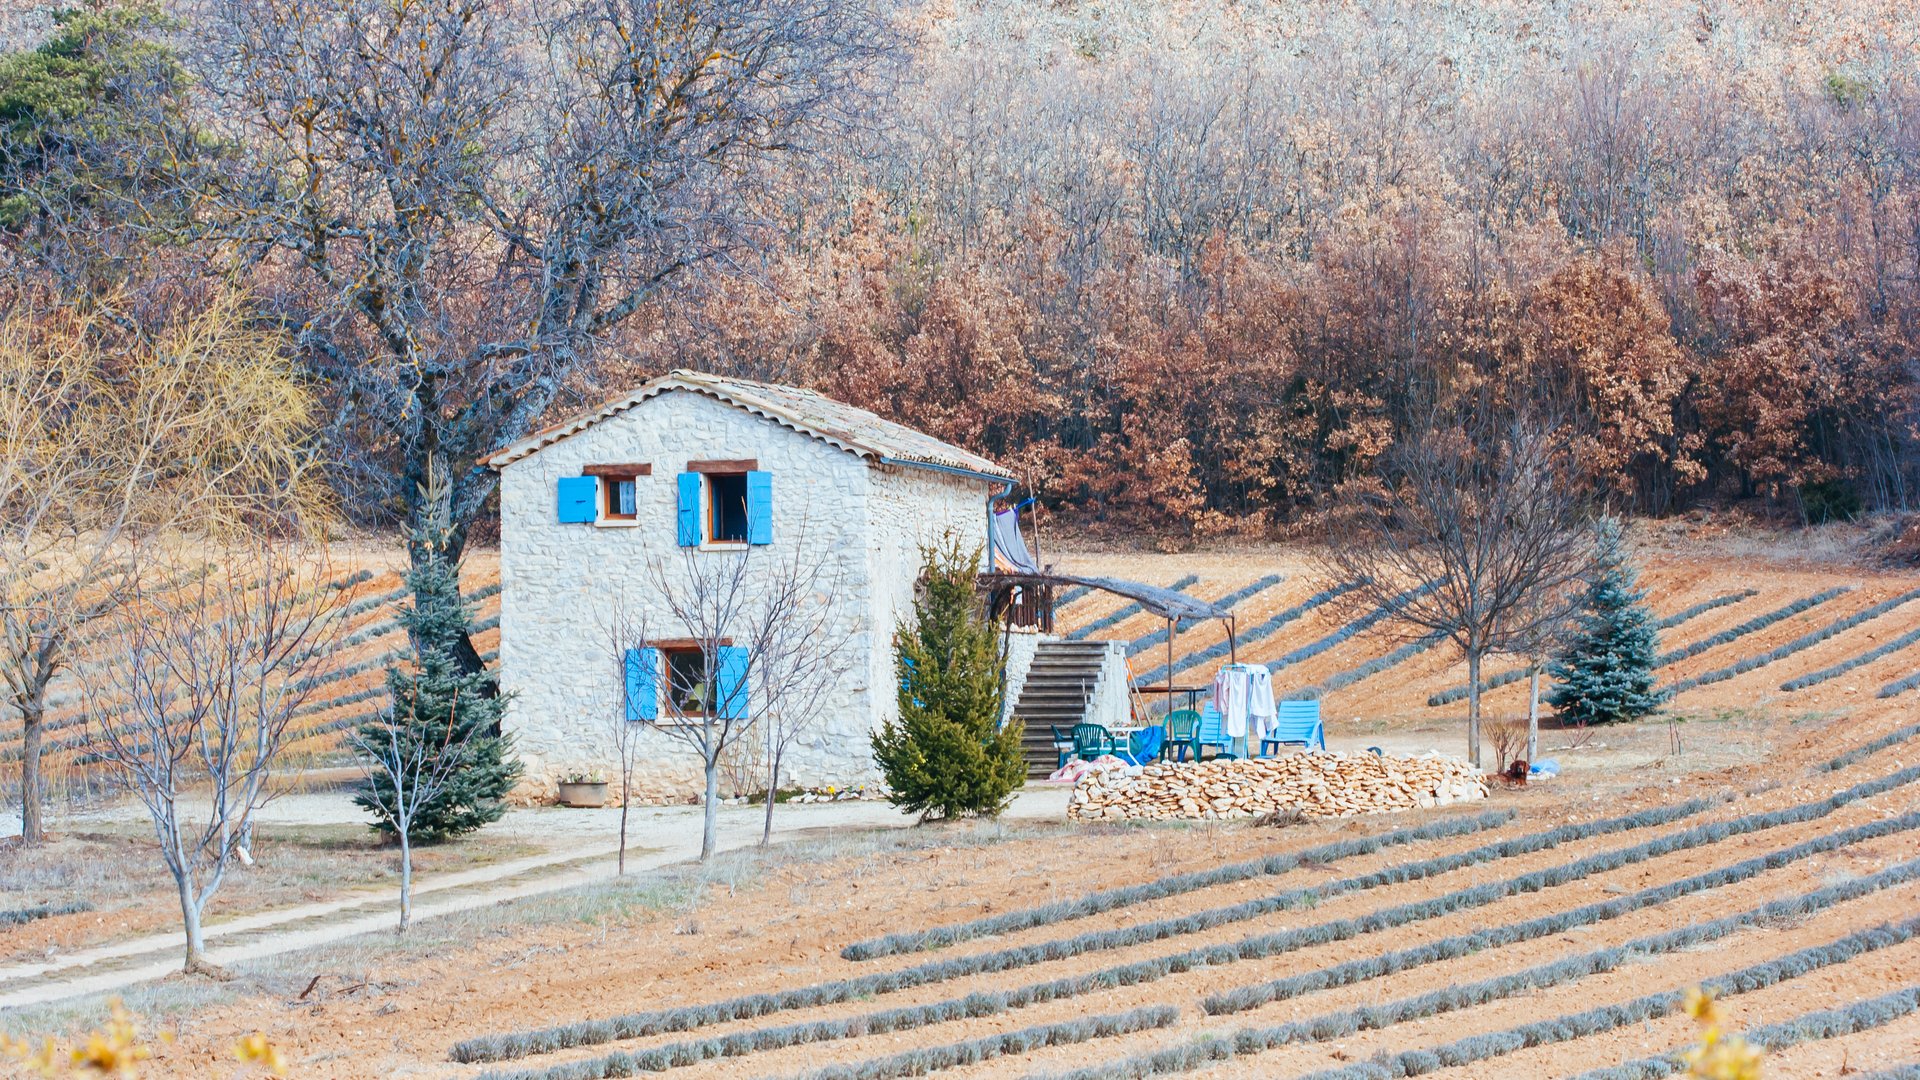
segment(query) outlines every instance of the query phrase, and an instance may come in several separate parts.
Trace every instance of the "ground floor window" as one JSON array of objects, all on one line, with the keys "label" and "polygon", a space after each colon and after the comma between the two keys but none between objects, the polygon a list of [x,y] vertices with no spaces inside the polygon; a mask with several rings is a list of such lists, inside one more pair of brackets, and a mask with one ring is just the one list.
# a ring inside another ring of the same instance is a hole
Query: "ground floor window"
[{"label": "ground floor window", "polygon": [[666,671],[669,699],[677,715],[690,717],[705,716],[712,699],[708,682],[705,654],[699,647],[662,648]]}]

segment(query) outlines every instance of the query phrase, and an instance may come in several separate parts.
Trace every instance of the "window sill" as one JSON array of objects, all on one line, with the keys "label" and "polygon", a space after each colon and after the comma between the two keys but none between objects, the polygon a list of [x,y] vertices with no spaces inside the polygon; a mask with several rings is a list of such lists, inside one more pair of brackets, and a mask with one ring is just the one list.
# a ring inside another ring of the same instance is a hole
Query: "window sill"
[{"label": "window sill", "polygon": [[717,552],[744,551],[751,547],[750,543],[743,541],[707,541],[698,545],[698,550]]},{"label": "window sill", "polygon": [[612,528],[617,529],[638,527],[639,522],[637,518],[603,518],[595,521],[594,525],[599,528]]}]

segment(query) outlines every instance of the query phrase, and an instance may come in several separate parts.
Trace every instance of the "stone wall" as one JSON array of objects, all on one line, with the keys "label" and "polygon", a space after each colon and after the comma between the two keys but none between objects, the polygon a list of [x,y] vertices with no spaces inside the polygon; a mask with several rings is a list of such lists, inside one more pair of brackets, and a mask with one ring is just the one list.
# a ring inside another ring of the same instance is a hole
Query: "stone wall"
[{"label": "stone wall", "polygon": [[[512,696],[504,722],[526,767],[528,797],[549,796],[559,775],[577,769],[617,772],[610,725],[623,713],[623,689],[611,629],[617,611],[645,617],[652,639],[689,637],[661,603],[656,575],[685,583],[687,552],[677,545],[675,477],[694,459],[754,459],[773,476],[773,544],[752,549],[747,558],[770,561],[793,557],[796,542],[805,561],[819,560],[833,582],[831,632],[845,636],[849,669],[815,725],[786,754],[783,783],[810,787],[876,785],[869,735],[895,709],[890,634],[910,605],[921,542],[952,528],[970,545],[984,542],[986,484],[927,470],[876,468],[857,456],[697,392],[673,389],[502,469],[502,591],[500,667],[503,689]],[[649,463],[653,474],[639,478],[635,523],[563,524],[556,519],[556,482],[594,464]],[[651,802],[695,800],[703,787],[697,755],[661,731],[641,731],[635,796]],[[740,760],[727,762],[728,788],[758,783],[760,740],[751,736]]]},{"label": "stone wall", "polygon": [[979,480],[936,471],[906,467],[875,466],[870,471],[870,492],[866,507],[871,526],[867,577],[874,583],[875,646],[870,652],[872,686],[887,687],[887,693],[875,695],[875,708],[869,731],[898,716],[892,637],[894,630],[912,619],[915,590],[923,562],[922,549],[950,536],[958,540],[964,552],[979,550],[985,565],[987,495],[996,490]]}]

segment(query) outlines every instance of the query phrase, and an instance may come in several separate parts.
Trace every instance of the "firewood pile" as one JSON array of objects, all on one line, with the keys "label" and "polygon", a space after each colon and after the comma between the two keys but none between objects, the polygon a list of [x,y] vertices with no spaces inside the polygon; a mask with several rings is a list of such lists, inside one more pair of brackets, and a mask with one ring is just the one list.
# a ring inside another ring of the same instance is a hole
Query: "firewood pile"
[{"label": "firewood pile", "polygon": [[1462,760],[1437,756],[1412,758],[1384,757],[1368,753],[1300,753],[1274,758],[1193,763],[1164,762],[1142,767],[1117,766],[1091,771],[1077,782],[1067,813],[1070,819],[1099,820],[1253,817],[1273,813],[1289,813],[1311,818],[1351,816],[1402,811],[1488,797],[1486,778]]}]

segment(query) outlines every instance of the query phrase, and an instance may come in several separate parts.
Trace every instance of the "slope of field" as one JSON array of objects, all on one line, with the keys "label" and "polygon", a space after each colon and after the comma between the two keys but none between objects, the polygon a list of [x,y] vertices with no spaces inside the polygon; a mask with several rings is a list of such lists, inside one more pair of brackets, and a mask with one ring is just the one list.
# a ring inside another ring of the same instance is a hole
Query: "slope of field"
[{"label": "slope of field", "polygon": [[[1920,672],[1920,600],[1891,605],[1920,585],[1920,575],[1864,572],[1851,565],[1655,554],[1646,557],[1642,583],[1658,616],[1682,621],[1661,631],[1662,652],[1688,652],[1688,645],[1710,644],[1661,668],[1662,683],[1681,690],[1672,706],[1684,714],[1771,707],[1817,712],[1871,699],[1885,687],[1891,702],[1920,699],[1900,682]],[[1351,600],[1346,583],[1325,579],[1304,550],[1260,548],[1234,552],[1175,555],[1151,553],[1069,554],[1058,557],[1063,569],[1181,587],[1194,596],[1229,602],[1236,617],[1236,639],[1217,621],[1181,627],[1171,638],[1174,683],[1203,687],[1228,657],[1273,665],[1277,694],[1321,699],[1330,737],[1368,739],[1465,715],[1465,700],[1445,700],[1466,683],[1465,666],[1452,643],[1399,626]],[[386,665],[404,658],[404,638],[393,618],[405,594],[390,553],[346,551],[334,564],[348,610],[340,644],[297,722],[291,750],[296,761],[322,764],[338,754],[345,733],[379,706]],[[1131,668],[1141,683],[1166,681],[1167,624],[1127,601],[1095,590],[1064,593],[1057,617],[1059,632],[1128,642]],[[53,688],[48,763],[57,782],[85,785],[90,771],[80,696],[70,675]],[[474,606],[477,645],[489,660],[498,646],[499,574],[497,554],[478,551],[467,560],[462,584]],[[1518,679],[1489,688],[1482,703],[1490,718],[1524,716],[1529,686]],[[18,760],[18,721],[0,721],[0,763]],[[1513,658],[1494,657],[1486,667],[1490,676],[1514,665]]]},{"label": "slope of field", "polygon": [[1367,1077],[1376,1055],[1409,1074],[1485,1078],[1562,1076],[1673,1051],[1695,1035],[1677,1008],[1680,991],[1704,981],[1718,989],[1732,1026],[1779,1040],[1783,1076],[1820,1077],[1890,1068],[1914,1060],[1920,1023],[1900,1005],[1920,960],[1920,729],[1909,712],[1872,700],[1832,723],[1765,722],[1755,761],[1726,770],[1694,771],[1684,755],[1659,770],[1575,773],[1553,785],[1498,790],[1488,804],[1394,818],[1277,828],[1228,823],[1005,833],[967,824],[920,834],[924,845],[799,856],[751,880],[725,879],[660,910],[615,903],[590,922],[496,929],[358,962],[379,993],[312,1006],[295,1000],[306,971],[269,977],[242,1001],[201,1010],[156,1064],[168,1075],[191,1075],[238,1034],[264,1029],[302,1076],[592,1077],[657,1073],[687,1078],[812,1077]]}]

